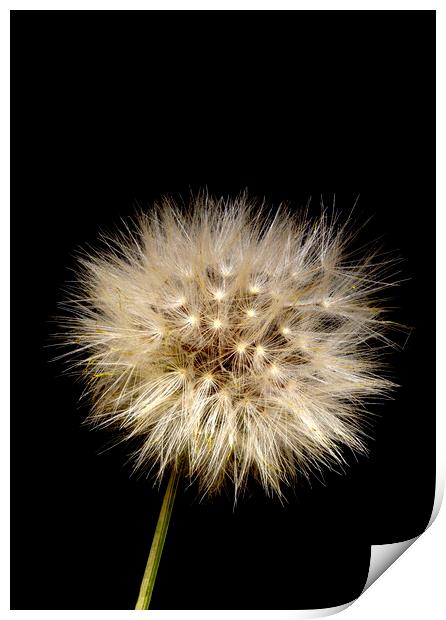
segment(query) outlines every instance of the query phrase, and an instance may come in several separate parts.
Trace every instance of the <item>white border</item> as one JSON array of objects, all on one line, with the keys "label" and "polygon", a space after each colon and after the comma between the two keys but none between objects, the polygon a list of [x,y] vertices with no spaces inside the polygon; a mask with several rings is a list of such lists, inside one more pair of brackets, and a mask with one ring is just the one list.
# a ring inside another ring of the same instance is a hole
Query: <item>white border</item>
[{"label": "white border", "polygon": [[0,279],[2,295],[0,302],[0,356],[0,386],[2,417],[1,426],[0,475],[2,494],[7,499],[0,512],[2,520],[0,546],[2,550],[1,556],[0,591],[2,608],[9,608],[9,560],[10,548],[9,533],[10,529],[9,508],[9,467],[10,459],[9,444],[10,426],[9,421],[10,401],[10,369],[9,362],[10,340],[10,314],[9,310],[10,270],[10,243],[9,238],[10,218],[9,214],[10,196],[10,176],[9,153],[10,136],[9,121],[10,112],[9,97],[9,49],[10,45],[9,32],[9,14],[7,20],[3,9],[0,21],[0,108],[1,114],[0,135]]},{"label": "white border", "polygon": [[[345,612],[350,618],[373,619],[377,616],[432,619],[441,617],[444,610],[444,593],[446,512],[443,508],[437,520],[386,573]],[[446,399],[443,387],[445,366],[443,353],[446,349],[446,332],[444,328],[446,299],[444,281],[446,270],[446,245],[442,234],[446,229],[446,213],[444,177],[446,173],[444,112],[446,108],[444,73],[445,69],[445,31],[442,11],[437,11],[437,203],[439,207],[437,211],[437,385],[438,410],[443,414],[437,417],[437,465],[439,492],[444,487],[445,457],[444,447]],[[61,9],[68,10],[93,9],[112,10],[159,9],[219,10],[237,9],[266,10],[296,9],[377,10],[388,9],[417,10],[436,9],[419,2],[303,2],[229,1],[186,2],[176,1],[140,2],[132,0],[127,3],[98,1],[90,2],[46,2],[37,7],[35,2],[12,3],[15,10],[46,10]],[[10,202],[9,167],[9,11],[3,8],[0,15],[0,69],[1,79],[0,104],[1,112],[0,139],[0,262],[2,289],[9,289],[9,215],[7,206]],[[2,463],[0,470],[4,493],[9,498],[9,369],[9,300],[2,299],[0,306],[2,334],[2,354],[0,378],[3,410],[2,433],[3,447],[1,451]],[[266,611],[152,612],[149,617],[192,619],[199,618],[257,618],[292,618],[303,617],[296,611]],[[0,583],[1,611],[9,609],[9,509],[2,509],[2,570]],[[68,616],[73,618],[132,617],[134,611],[98,612],[68,611],[12,611],[15,616],[36,615],[42,618]],[[414,216],[420,218],[420,235],[423,228],[423,204]]]},{"label": "white border", "polygon": [[274,2],[270,0],[136,0],[125,2],[117,0],[101,0],[83,1],[55,0],[38,3],[30,0],[19,2],[11,2],[8,8],[12,10],[146,10],[251,10],[255,11],[272,10],[399,10],[436,10],[438,3],[423,3],[418,0],[391,0],[387,2],[380,0],[374,2],[362,0],[354,0],[339,2],[332,0],[319,1],[303,0],[278,0]]}]

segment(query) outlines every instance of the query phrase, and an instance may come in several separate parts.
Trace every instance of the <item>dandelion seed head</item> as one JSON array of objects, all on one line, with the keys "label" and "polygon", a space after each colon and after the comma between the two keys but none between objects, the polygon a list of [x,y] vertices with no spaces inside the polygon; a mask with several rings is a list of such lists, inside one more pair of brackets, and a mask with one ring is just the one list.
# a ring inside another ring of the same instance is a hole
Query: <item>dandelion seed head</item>
[{"label": "dandelion seed head", "polygon": [[115,426],[126,438],[140,441],[134,456],[135,467],[155,471],[159,476],[180,461],[187,475],[199,481],[203,494],[217,491],[229,481],[237,497],[250,477],[257,479],[268,494],[279,494],[301,474],[308,476],[323,465],[334,468],[345,463],[340,449],[367,452],[364,423],[367,402],[386,396],[393,385],[383,374],[382,352],[392,344],[387,335],[390,323],[381,318],[384,306],[379,300],[390,284],[388,265],[373,251],[348,256],[348,242],[353,233],[323,212],[317,220],[309,220],[305,212],[295,214],[282,210],[272,217],[244,196],[229,201],[199,195],[186,212],[167,199],[137,220],[134,230],[108,241],[106,249],[83,256],[67,307],[69,312],[62,320],[61,340],[72,345],[72,364],[85,381],[86,393],[91,400],[91,420],[99,426]]}]

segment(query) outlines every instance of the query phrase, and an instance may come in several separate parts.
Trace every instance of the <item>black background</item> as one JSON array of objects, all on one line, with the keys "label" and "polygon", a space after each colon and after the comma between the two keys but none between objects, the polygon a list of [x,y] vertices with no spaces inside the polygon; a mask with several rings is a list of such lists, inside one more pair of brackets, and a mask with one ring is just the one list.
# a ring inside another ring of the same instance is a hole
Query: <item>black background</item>
[{"label": "black background", "polygon": [[401,386],[395,399],[375,408],[378,417],[369,458],[351,459],[347,476],[330,473],[290,494],[285,508],[253,488],[234,510],[230,496],[199,503],[194,488],[179,492],[152,602],[153,608],[301,608],[340,605],[359,595],[367,575],[371,543],[392,543],[420,534],[430,518],[434,487],[434,135],[435,12],[60,12],[12,12],[12,609],[133,609],[160,504],[161,493],[143,478],[131,477],[124,447],[101,452],[111,438],[81,426],[86,407],[77,403],[81,388],[51,358],[49,318],[54,315],[77,247],[96,240],[99,229],[110,229],[139,205],[146,207],[163,193],[186,196],[205,186],[214,194],[233,194],[245,189],[273,204],[287,199],[298,209],[311,197],[316,212],[321,198],[348,212],[359,194],[358,217],[374,216],[366,231],[371,238],[384,234],[385,247],[398,250],[405,260],[401,277],[411,278],[398,289],[396,318],[414,328],[403,352],[394,356],[394,378]]}]

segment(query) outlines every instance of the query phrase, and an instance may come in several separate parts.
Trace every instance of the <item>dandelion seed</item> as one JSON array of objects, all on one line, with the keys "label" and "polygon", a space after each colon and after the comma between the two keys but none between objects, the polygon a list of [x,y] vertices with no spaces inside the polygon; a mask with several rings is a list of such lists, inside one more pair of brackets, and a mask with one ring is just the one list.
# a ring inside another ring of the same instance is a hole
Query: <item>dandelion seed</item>
[{"label": "dandelion seed", "polygon": [[277,365],[273,363],[270,367],[269,369],[269,373],[273,376],[276,377],[280,374],[280,370]]},{"label": "dandelion seed", "polygon": [[220,301],[224,298],[225,294],[224,291],[220,290],[217,290],[214,294],[214,298],[216,301]]},{"label": "dandelion seed", "polygon": [[236,349],[237,353],[242,354],[244,354],[245,353],[248,346],[248,344],[244,342],[241,342],[236,345]]},{"label": "dandelion seed", "polygon": [[198,325],[199,321],[198,317],[194,315],[189,315],[186,320],[189,325],[194,326]]},{"label": "dandelion seed", "polygon": [[223,277],[229,277],[232,273],[233,271],[231,266],[230,265],[226,265],[221,268],[221,273]]}]

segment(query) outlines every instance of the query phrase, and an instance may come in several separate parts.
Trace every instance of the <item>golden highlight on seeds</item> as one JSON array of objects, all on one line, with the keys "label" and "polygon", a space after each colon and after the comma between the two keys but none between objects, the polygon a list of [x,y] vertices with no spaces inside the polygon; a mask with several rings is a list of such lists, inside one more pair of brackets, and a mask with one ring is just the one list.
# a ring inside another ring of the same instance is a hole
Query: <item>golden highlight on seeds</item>
[{"label": "golden highlight on seeds", "polygon": [[309,219],[305,209],[299,215],[281,208],[273,215],[244,196],[229,201],[202,195],[194,199],[188,209],[178,207],[171,199],[165,199],[112,239],[106,238],[102,249],[80,257],[78,277],[70,292],[62,337],[76,355],[73,368],[80,373],[92,404],[91,421],[99,426],[113,425],[123,438],[139,440],[139,448],[134,455],[135,467],[150,469],[160,475],[181,463],[184,474],[199,481],[202,494],[216,491],[229,482],[238,496],[249,476],[255,477],[269,494],[278,494],[297,477],[325,467],[342,467],[345,446],[356,452],[365,452],[366,404],[386,395],[393,385],[384,375],[383,353],[391,344],[386,334],[391,322],[384,319],[379,299],[389,286],[389,263],[374,251],[349,253],[349,244],[355,235],[350,224],[344,226],[325,212],[316,220]]}]

